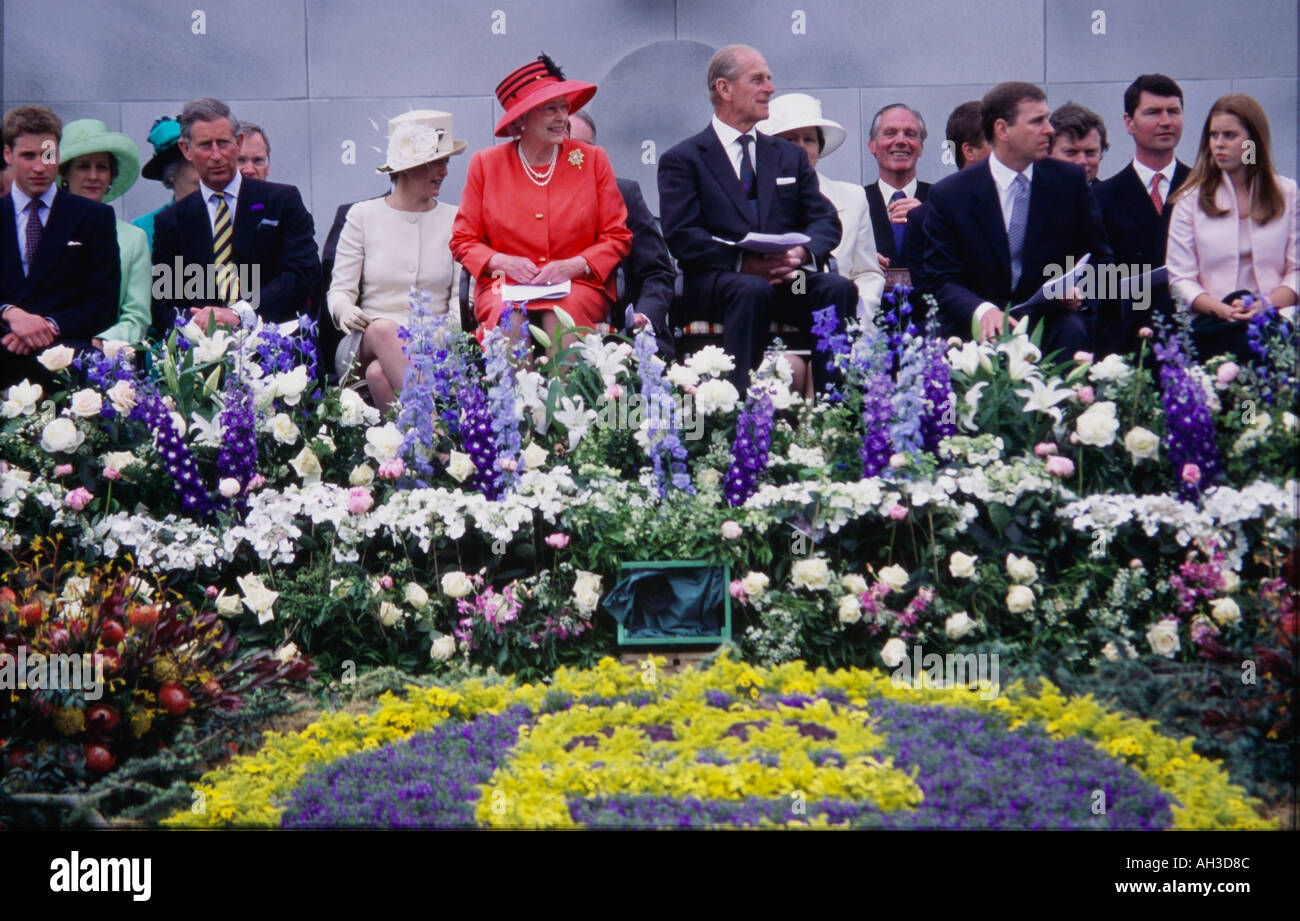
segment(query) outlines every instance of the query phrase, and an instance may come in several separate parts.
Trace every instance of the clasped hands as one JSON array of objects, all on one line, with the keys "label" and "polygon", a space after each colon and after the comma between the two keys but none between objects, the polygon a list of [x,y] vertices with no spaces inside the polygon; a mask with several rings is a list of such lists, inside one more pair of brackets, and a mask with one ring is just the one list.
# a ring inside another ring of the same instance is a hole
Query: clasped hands
[{"label": "clasped hands", "polygon": [[545,264],[539,268],[533,261],[525,257],[496,253],[489,261],[487,267],[490,273],[502,272],[505,278],[516,283],[534,285],[546,285],[555,284],[587,274],[588,264],[582,257],[555,260]]},{"label": "clasped hands", "polygon": [[55,342],[56,328],[45,318],[30,313],[15,304],[5,313],[4,318],[10,329],[0,340],[0,345],[12,353],[25,356],[47,348]]},{"label": "clasped hands", "polygon": [[240,326],[239,315],[233,310],[227,307],[212,305],[209,306],[190,308],[191,318],[201,329],[207,330],[211,323],[211,319],[215,319],[216,324],[236,328]]},{"label": "clasped hands", "polygon": [[1255,301],[1248,308],[1242,298],[1236,298],[1228,303],[1219,303],[1212,307],[1213,315],[1221,319],[1241,322],[1248,321],[1263,308],[1263,303],[1260,299]]},{"label": "clasped hands", "polygon": [[779,285],[792,281],[801,267],[811,261],[811,255],[805,246],[799,246],[783,252],[761,254],[745,253],[739,271],[764,278],[772,285]]}]

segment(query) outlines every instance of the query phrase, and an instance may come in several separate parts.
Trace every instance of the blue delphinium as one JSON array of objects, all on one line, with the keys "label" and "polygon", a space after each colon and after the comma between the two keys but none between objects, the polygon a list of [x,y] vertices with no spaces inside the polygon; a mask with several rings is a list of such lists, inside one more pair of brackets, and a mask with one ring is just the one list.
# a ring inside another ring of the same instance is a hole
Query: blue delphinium
[{"label": "blue delphinium", "polygon": [[403,341],[403,350],[409,362],[404,372],[403,386],[398,398],[397,428],[404,433],[402,454],[414,485],[425,488],[434,477],[434,458],[438,446],[432,422],[438,413],[437,398],[442,393],[444,405],[450,402],[448,393],[438,385],[447,386],[444,366],[448,362],[446,314],[431,314],[432,293],[412,287],[409,294],[410,317],[407,325],[399,329],[399,336]]},{"label": "blue delphinium", "polygon": [[940,441],[956,434],[956,426],[952,420],[955,414],[955,399],[951,383],[950,368],[945,356],[945,348],[942,342],[931,339],[926,341],[922,351],[922,394],[926,409],[921,421],[921,433],[924,450],[937,454]]},{"label": "blue delphinium", "polygon": [[725,479],[724,493],[729,504],[733,507],[740,506],[756,492],[759,478],[768,466],[774,411],[773,403],[769,386],[775,376],[775,361],[780,360],[778,356],[770,355],[767,370],[748,391],[745,405],[739,415],[732,450],[732,462]]},{"label": "blue delphinium", "polygon": [[[1160,364],[1160,375],[1166,419],[1165,445],[1181,495],[1187,499],[1193,499],[1214,484],[1220,472],[1220,466],[1214,422],[1205,391],[1192,369],[1190,340],[1185,311],[1180,311],[1175,326],[1171,327],[1162,317],[1155,317],[1162,336],[1152,350]],[[1189,465],[1194,465],[1200,475],[1188,476]]]},{"label": "blue delphinium", "polygon": [[917,336],[917,328],[911,319],[912,309],[909,298],[912,290],[908,285],[896,284],[891,291],[885,292],[882,298],[882,319],[881,330],[886,338],[886,346],[891,358],[890,369],[898,368],[906,344],[905,336]]},{"label": "blue delphinium", "polygon": [[695,493],[685,462],[688,453],[680,439],[676,406],[664,381],[662,361],[657,357],[657,344],[652,330],[647,326],[636,333],[634,341],[634,353],[640,378],[640,393],[647,422],[648,452],[652,460],[655,479],[660,498],[667,498],[669,488],[679,489],[689,494]]},{"label": "blue delphinium", "polygon": [[890,422],[892,415],[893,380],[887,371],[875,369],[869,372],[863,394],[862,418],[863,422],[863,437],[860,453],[863,467],[862,476],[866,478],[876,476],[886,469],[892,452],[890,433]]},{"label": "blue delphinium", "polygon": [[828,353],[832,364],[841,365],[849,350],[849,342],[847,334],[840,329],[840,319],[834,305],[813,312],[812,334],[817,337],[816,350],[822,353]]},{"label": "blue delphinium", "polygon": [[921,339],[909,331],[902,336],[902,350],[898,358],[898,373],[892,400],[893,413],[890,428],[890,436],[895,451],[910,454],[920,453],[924,446],[922,423],[925,411],[926,362]]},{"label": "blue delphinium", "polygon": [[[1256,359],[1251,364],[1257,378],[1261,398],[1270,405],[1275,404],[1280,393],[1293,393],[1300,382],[1296,377],[1297,355],[1297,328],[1294,322],[1283,317],[1267,298],[1260,298],[1263,307],[1250,319],[1246,334],[1249,347]],[[1248,294],[1245,299],[1248,308],[1256,299]]]},{"label": "blue delphinium", "polygon": [[193,455],[183,438],[177,430],[169,410],[161,398],[155,393],[147,393],[140,397],[137,404],[138,417],[144,420],[153,432],[156,449],[173,481],[173,485],[185,511],[197,517],[205,517],[214,510],[211,499],[203,484]]},{"label": "blue delphinium", "polygon": [[508,493],[516,481],[521,444],[519,426],[520,418],[515,376],[516,363],[520,360],[519,349],[503,331],[512,328],[515,307],[508,304],[497,327],[487,333],[484,340],[486,363],[485,376],[488,387],[488,404],[491,420],[497,467],[497,487],[500,494]]},{"label": "blue delphinium", "polygon": [[224,390],[224,407],[220,415],[220,426],[222,433],[222,443],[217,462],[218,478],[233,478],[239,483],[241,491],[232,504],[241,512],[247,507],[244,492],[256,471],[258,453],[253,395],[243,376],[237,373],[228,373]]}]

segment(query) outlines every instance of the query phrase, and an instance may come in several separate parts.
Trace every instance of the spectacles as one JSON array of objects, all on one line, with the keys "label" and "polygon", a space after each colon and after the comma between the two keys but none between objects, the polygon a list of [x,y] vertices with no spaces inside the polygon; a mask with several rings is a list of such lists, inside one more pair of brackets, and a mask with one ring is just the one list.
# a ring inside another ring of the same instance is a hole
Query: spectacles
[{"label": "spectacles", "polygon": [[260,168],[266,166],[269,162],[269,157],[264,156],[254,157],[255,158],[240,157],[236,160],[239,166],[250,164]]}]

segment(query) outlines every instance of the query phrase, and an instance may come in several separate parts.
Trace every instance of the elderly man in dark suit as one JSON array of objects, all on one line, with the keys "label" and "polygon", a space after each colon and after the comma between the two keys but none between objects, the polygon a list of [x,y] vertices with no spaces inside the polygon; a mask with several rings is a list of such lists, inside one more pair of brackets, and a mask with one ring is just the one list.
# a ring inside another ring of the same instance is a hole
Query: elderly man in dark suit
[{"label": "elderly man in dark suit", "polygon": [[[980,339],[996,335],[1003,325],[1005,307],[1026,301],[1052,276],[1051,265],[1062,267],[1090,252],[1093,265],[1110,265],[1114,258],[1082,168],[1047,157],[1052,134],[1045,94],[1034,84],[1011,82],[996,85],[982,100],[982,125],[994,151],[988,158],[942,180],[931,189],[925,227],[924,275],[936,294],[946,334],[969,338],[977,327]],[[1094,349],[1095,307],[1071,290],[1034,312],[1035,322],[1044,324],[1043,351],[1071,354]]]},{"label": "elderly man in dark suit", "polygon": [[882,267],[889,269],[913,268],[906,259],[903,238],[910,213],[926,201],[932,183],[917,180],[916,170],[928,132],[920,112],[902,103],[891,103],[878,111],[873,118],[868,134],[868,149],[878,162],[879,180],[865,187],[872,227]]},{"label": "elderly man in dark suit", "polygon": [[[1188,166],[1175,158],[1174,150],[1181,139],[1183,124],[1183,93],[1177,82],[1159,73],[1139,76],[1124,92],[1125,126],[1134,139],[1136,150],[1134,160],[1117,174],[1094,187],[1104,223],[1118,261],[1139,274],[1164,265],[1172,207],[1169,200],[1191,172]],[[1127,352],[1137,347],[1137,329],[1148,323],[1151,309],[1169,313],[1173,306],[1167,283],[1161,283],[1137,301],[1114,302],[1110,307],[1114,321],[1099,328],[1099,352]]]},{"label": "elderly man in dark suit", "polygon": [[116,319],[121,270],[116,236],[116,217],[111,207],[57,189],[59,143],[62,125],[57,116],[45,106],[23,106],[6,113],[3,124],[3,153],[15,176],[10,192],[0,199],[0,388],[27,379],[49,385],[53,377],[36,357],[50,346],[63,345],[77,349],[89,348],[89,340]]},{"label": "elderly man in dark suit", "polygon": [[[850,279],[817,271],[840,241],[842,229],[834,206],[820,193],[818,179],[802,149],[790,142],[758,133],[753,127],[769,115],[768,102],[775,91],[766,62],[755,48],[732,44],[716,52],[708,68],[708,86],[715,113],[708,128],[679,143],[661,157],[658,174],[661,215],[665,239],[684,272],[684,296],[693,315],[724,324],[723,346],[737,362],[730,379],[742,393],[747,389],[749,373],[760,363],[773,320],[810,330],[813,311],[833,305],[842,319],[853,317],[859,294]],[[750,232],[777,234],[796,232],[809,236],[809,243],[766,255],[729,246]],[[818,355],[813,375],[819,389],[830,377],[827,356]]]},{"label": "elderly man in dark suit", "polygon": [[[241,176],[236,167],[238,123],[224,104],[214,98],[188,102],[181,116],[181,150],[199,174],[200,189],[161,212],[155,220],[153,259],[155,267],[153,317],[156,328],[164,334],[170,329],[177,307],[206,326],[208,319],[233,327],[257,321],[285,322],[306,311],[320,283],[320,265],[316,250],[312,218],[295,187]],[[188,280],[201,276],[204,282],[197,293]]]}]

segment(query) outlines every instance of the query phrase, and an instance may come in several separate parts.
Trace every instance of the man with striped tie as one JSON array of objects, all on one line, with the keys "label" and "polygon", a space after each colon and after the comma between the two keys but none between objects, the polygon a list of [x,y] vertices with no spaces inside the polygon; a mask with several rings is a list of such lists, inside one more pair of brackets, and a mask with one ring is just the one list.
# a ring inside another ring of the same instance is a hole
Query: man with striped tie
[{"label": "man with striped tie", "polygon": [[165,336],[179,312],[182,320],[194,319],[205,327],[212,321],[231,327],[253,324],[259,317],[266,322],[286,322],[309,310],[311,295],[319,286],[320,266],[315,246],[313,222],[296,187],[242,176],[237,168],[239,126],[226,104],[206,97],[186,104],[181,116],[180,149],[199,175],[199,189],[158,214],[155,220],[153,318],[156,331]]}]

